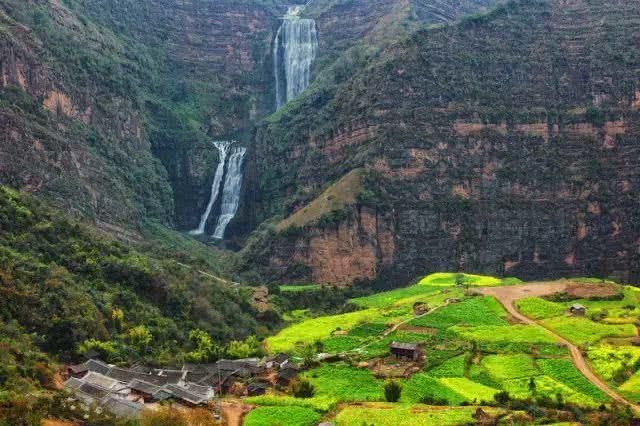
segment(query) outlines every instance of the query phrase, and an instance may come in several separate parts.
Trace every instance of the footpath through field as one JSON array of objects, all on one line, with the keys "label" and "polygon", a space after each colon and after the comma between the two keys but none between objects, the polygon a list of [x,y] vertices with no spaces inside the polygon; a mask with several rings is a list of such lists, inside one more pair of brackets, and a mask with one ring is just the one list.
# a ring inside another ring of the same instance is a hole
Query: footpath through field
[{"label": "footpath through field", "polygon": [[536,282],[523,285],[496,287],[485,287],[475,289],[482,294],[494,297],[503,305],[510,315],[526,324],[536,325],[544,328],[558,340],[569,348],[573,362],[577,369],[591,382],[614,400],[624,405],[629,406],[640,414],[640,406],[632,403],[621,396],[612,389],[592,371],[579,348],[547,327],[521,314],[515,307],[514,303],[518,300],[527,297],[539,297],[565,291],[569,283],[565,282]]}]

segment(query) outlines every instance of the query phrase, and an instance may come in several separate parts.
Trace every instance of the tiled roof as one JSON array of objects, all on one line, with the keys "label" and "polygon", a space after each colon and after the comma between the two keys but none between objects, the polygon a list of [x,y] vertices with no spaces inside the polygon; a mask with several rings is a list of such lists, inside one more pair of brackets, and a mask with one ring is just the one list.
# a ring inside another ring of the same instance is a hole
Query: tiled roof
[{"label": "tiled roof", "polygon": [[110,396],[102,403],[104,408],[118,417],[128,418],[131,417],[136,417],[144,407],[142,404],[137,403],[123,399],[118,398]]},{"label": "tiled roof", "polygon": [[163,389],[169,391],[176,398],[188,402],[192,404],[197,405],[201,404],[207,401],[207,398],[204,396],[193,392],[181,386],[171,384],[167,384]]},{"label": "tiled roof", "polygon": [[120,382],[112,378],[103,375],[99,373],[93,372],[91,371],[81,379],[85,383],[89,383],[103,388],[109,390],[113,390],[121,387]]},{"label": "tiled roof", "polygon": [[133,390],[147,394],[152,395],[160,389],[160,387],[151,383],[147,382],[138,379],[134,379],[127,384]]},{"label": "tiled roof", "polygon": [[411,350],[417,350],[418,348],[418,344],[412,343],[393,342],[390,344],[390,348],[394,349]]}]

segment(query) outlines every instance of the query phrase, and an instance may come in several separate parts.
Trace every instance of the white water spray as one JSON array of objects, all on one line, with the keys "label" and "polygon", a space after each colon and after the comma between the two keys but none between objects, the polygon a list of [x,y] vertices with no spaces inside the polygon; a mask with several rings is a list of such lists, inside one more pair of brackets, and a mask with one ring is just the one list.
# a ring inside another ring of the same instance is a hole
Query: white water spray
[{"label": "white water spray", "polygon": [[233,142],[227,141],[217,141],[213,142],[219,153],[219,160],[211,189],[211,193],[209,201],[200,221],[198,228],[190,232],[191,235],[203,235],[205,231],[206,225],[214,205],[218,197],[220,191],[220,187],[224,173],[228,149]]},{"label": "white water spray", "polygon": [[[287,102],[295,98],[309,86],[311,66],[316,56],[318,44],[316,24],[314,20],[299,18],[304,6],[294,6],[289,8],[277,33],[274,42],[274,69],[276,89],[276,107],[279,108]],[[280,57],[283,61],[285,81],[281,82]],[[285,93],[283,93],[283,82],[286,89]]]},{"label": "white water spray", "polygon": [[239,205],[242,180],[242,166],[246,150],[244,147],[238,147],[230,157],[229,164],[224,185],[221,207],[221,212],[212,238],[222,239],[229,223],[233,218],[237,212]]}]

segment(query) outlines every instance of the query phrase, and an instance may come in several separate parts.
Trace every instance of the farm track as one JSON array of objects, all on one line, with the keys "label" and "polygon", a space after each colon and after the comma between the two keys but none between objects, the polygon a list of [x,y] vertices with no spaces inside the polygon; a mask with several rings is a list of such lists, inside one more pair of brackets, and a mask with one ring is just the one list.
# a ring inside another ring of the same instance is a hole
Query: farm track
[{"label": "farm track", "polygon": [[640,406],[629,401],[610,388],[607,383],[600,378],[592,371],[579,348],[549,328],[527,317],[519,312],[514,305],[517,300],[527,297],[539,297],[565,291],[569,283],[565,282],[557,282],[551,283],[541,282],[539,283],[531,283],[523,285],[502,287],[486,287],[475,289],[482,294],[494,297],[502,304],[510,315],[522,322],[526,324],[539,326],[543,328],[552,335],[560,342],[569,348],[573,363],[580,372],[593,384],[604,392],[615,401],[622,404],[630,407],[638,413],[640,413]]}]

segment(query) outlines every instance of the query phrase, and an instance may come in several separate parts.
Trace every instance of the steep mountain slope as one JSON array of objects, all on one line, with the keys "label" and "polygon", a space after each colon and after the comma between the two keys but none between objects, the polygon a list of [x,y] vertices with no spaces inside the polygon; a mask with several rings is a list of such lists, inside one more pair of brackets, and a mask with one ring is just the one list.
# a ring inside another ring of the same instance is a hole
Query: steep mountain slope
[{"label": "steep mountain slope", "polygon": [[461,24],[420,31],[406,41],[388,49],[385,55],[338,87],[335,93],[315,91],[269,119],[258,131],[256,142],[257,170],[260,198],[255,204],[258,216],[291,215],[352,169],[366,168],[359,200],[324,219],[308,223],[303,232],[291,227],[250,246],[247,252],[252,262],[274,277],[343,283],[361,279],[371,280],[388,273],[405,280],[427,270],[462,269],[536,277],[580,273],[614,275],[626,280],[639,280],[640,248],[637,205],[640,181],[637,164],[640,153],[637,146],[640,94],[637,89],[640,6],[635,2],[590,0],[513,2],[488,15],[465,19]]},{"label": "steep mountain slope", "polygon": [[4,0],[0,4],[2,20],[3,151],[1,167],[3,182],[46,195],[60,206],[97,220],[132,227],[141,218],[153,218],[169,225],[175,221],[186,227],[197,219],[215,168],[216,152],[209,142],[213,139],[234,138],[244,140],[252,121],[265,114],[265,99],[269,97],[269,77],[260,66],[268,57],[273,18],[264,5],[252,1],[230,2],[206,2],[189,6],[173,1],[123,2],[100,2],[84,1],[48,2]]}]

